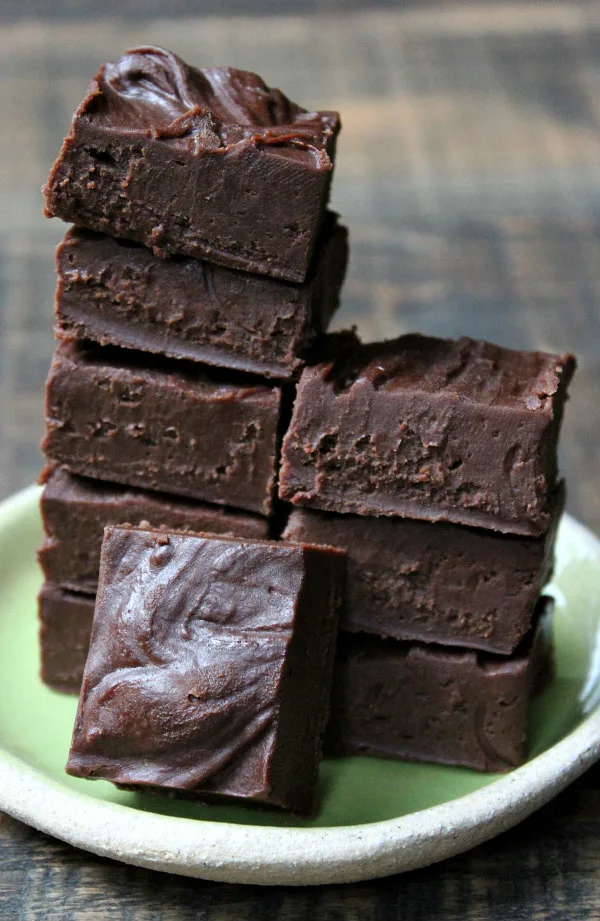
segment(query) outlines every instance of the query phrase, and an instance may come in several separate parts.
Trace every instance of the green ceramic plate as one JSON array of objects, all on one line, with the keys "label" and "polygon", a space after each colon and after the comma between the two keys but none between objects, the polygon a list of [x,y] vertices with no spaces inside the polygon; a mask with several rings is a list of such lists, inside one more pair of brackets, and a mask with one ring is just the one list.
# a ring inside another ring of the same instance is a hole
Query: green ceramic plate
[{"label": "green ceramic plate", "polygon": [[566,516],[559,531],[556,576],[551,591],[556,599],[555,634],[557,665],[555,682],[534,705],[531,721],[532,757],[527,765],[505,776],[483,775],[464,769],[354,758],[324,761],[321,772],[321,810],[311,822],[241,806],[204,806],[162,797],[121,792],[103,781],[88,782],[66,776],[64,768],[76,706],[76,699],[49,691],[38,678],[36,595],[41,581],[34,554],[42,538],[38,509],[39,490],[31,487],[0,506],[0,808],[45,831],[90,850],[141,865],[209,878],[262,883],[308,883],[358,879],[421,865],[463,849],[515,823],[563,787],[598,756],[600,745],[600,647],[600,542],[584,528]]}]

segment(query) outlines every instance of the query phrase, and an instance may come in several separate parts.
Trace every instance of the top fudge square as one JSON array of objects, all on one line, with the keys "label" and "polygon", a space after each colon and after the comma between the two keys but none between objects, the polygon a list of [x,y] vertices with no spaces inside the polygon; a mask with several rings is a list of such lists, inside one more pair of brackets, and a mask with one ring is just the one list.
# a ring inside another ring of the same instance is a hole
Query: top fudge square
[{"label": "top fudge square", "polygon": [[358,515],[393,516],[450,522],[536,537],[548,530],[552,511],[552,496],[557,476],[557,443],[567,387],[576,365],[572,356],[510,350],[467,338],[455,341],[410,334],[387,342],[362,345],[352,335],[329,336],[329,353],[321,362],[305,369],[299,382],[292,420],[284,440],[279,496],[295,504]]},{"label": "top fudge square", "polygon": [[143,47],[127,52],[118,62],[103,65],[74,116],[71,128],[45,187],[45,213],[93,230],[143,243],[160,256],[185,255],[259,274],[300,282],[305,279],[326,209],[340,122],[336,112],[308,112],[268,86],[255,74],[230,68],[195,69],[173,54],[156,47]]}]

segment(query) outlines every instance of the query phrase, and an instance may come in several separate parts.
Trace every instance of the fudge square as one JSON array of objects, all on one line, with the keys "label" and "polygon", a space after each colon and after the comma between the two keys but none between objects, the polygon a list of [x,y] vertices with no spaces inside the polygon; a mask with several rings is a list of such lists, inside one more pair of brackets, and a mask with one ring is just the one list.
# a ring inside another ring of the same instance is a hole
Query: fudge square
[{"label": "fudge square", "polygon": [[40,504],[46,537],[38,556],[46,580],[76,592],[96,593],[104,528],[108,525],[129,524],[157,529],[225,534],[259,539],[268,537],[268,521],[264,517],[177,497],[128,488],[111,483],[74,476],[59,468],[48,468],[42,475],[45,485]]},{"label": "fudge square", "polygon": [[268,515],[272,506],[281,398],[280,388],[201,366],[118,349],[91,347],[62,341],[55,352],[46,388],[47,431],[42,448],[50,460],[72,473],[149,490],[171,493]]},{"label": "fudge square", "polygon": [[38,598],[40,631],[41,671],[42,681],[53,689],[62,692],[79,693],[85,663],[88,650],[94,612],[95,598],[93,594],[76,593],[47,581],[43,586]]},{"label": "fudge square", "polygon": [[283,444],[280,497],[295,504],[360,515],[397,516],[455,523],[533,536],[543,534],[551,523],[551,498],[557,479],[557,444],[567,387],[576,366],[573,356],[515,351],[467,338],[454,341],[409,334],[390,341],[363,345],[349,337],[331,337],[331,349],[339,348],[337,356],[304,369],[298,387],[292,420]]},{"label": "fudge square", "polygon": [[119,61],[103,65],[74,116],[71,130],[53,167],[45,191],[45,212],[80,226],[144,243],[159,255],[178,254],[208,260],[250,272],[302,282],[306,277],[327,205],[340,122],[336,112],[308,112],[268,86],[256,74],[225,67],[199,70],[189,66],[175,55],[156,46],[131,49]]},{"label": "fudge square", "polygon": [[296,377],[305,363],[305,357],[316,335],[325,331],[337,307],[347,261],[347,233],[331,212],[327,217],[314,263],[305,284],[297,284],[239,271],[192,258],[160,259],[142,245],[75,228],[70,229],[57,252],[58,286],[56,300],[56,334],[61,338],[86,340],[157,353],[282,379]]},{"label": "fudge square", "polygon": [[99,587],[91,638],[67,771],[76,776],[108,779],[120,785],[150,787],[166,791],[186,791],[206,798],[231,797],[275,805],[309,815],[314,807],[321,739],[328,706],[338,615],[343,589],[345,557],[339,550],[282,543],[174,534],[139,529],[107,528],[103,545]]},{"label": "fudge square", "polygon": [[396,641],[367,635],[341,634],[335,666],[330,719],[326,735],[325,751],[331,754],[357,754],[459,765],[487,772],[501,772],[522,764],[527,755],[527,719],[531,697],[545,686],[552,673],[551,618],[553,603],[551,598],[541,598],[532,632],[512,657],[502,657],[468,650]]},{"label": "fudge square", "polygon": [[551,576],[556,529],[564,506],[564,486],[561,482],[552,505],[552,523],[545,535],[537,538],[506,534],[459,525],[398,518],[341,515],[310,509],[294,509],[283,534],[285,540],[336,546],[347,551],[347,585],[341,628],[350,631],[362,631],[380,636],[480,649],[501,654],[511,654],[530,630],[535,606],[543,587]]}]

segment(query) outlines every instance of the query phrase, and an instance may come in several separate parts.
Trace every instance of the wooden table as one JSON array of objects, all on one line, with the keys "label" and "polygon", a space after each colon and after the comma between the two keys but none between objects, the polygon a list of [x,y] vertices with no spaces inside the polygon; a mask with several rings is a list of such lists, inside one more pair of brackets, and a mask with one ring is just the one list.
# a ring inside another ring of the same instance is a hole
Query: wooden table
[{"label": "wooden table", "polygon": [[[42,431],[42,391],[52,347],[53,250],[64,228],[42,219],[39,189],[68,125],[69,116],[99,63],[134,44],[154,42],[171,47],[189,60],[208,65],[228,62],[257,71],[307,106],[340,108],[344,120],[333,200],[351,229],[352,261],[338,326],[356,322],[367,337],[390,336],[408,330],[489,338],[507,346],[573,350],[581,359],[563,431],[562,464],[569,481],[569,510],[600,532],[600,4],[555,3],[412,6],[351,2],[338,8],[304,0],[289,15],[246,18],[184,18],[187,2],[174,3],[170,19],[138,21],[133,3],[118,4],[125,18],[86,21],[87,3],[78,3],[76,20],[60,19],[72,4],[55,3],[51,20],[19,18],[21,4],[8,2],[0,29],[2,143],[0,149],[0,297],[2,336],[0,356],[0,493],[7,494],[34,479],[42,463],[37,447]],[[9,919],[208,919],[400,918],[473,920],[600,919],[600,769],[596,769],[525,824],[468,854],[412,874],[354,886],[268,890],[189,881],[138,870],[80,853],[4,817],[0,821],[0,916]],[[219,4],[203,0],[202,9],[220,9]],[[44,2],[30,7],[43,17]]]}]

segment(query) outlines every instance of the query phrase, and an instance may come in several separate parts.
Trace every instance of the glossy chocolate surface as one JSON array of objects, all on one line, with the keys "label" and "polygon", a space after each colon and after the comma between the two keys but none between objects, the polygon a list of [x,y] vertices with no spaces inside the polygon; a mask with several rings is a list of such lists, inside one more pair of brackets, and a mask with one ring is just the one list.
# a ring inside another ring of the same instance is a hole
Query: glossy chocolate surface
[{"label": "glossy chocolate surface", "polygon": [[136,240],[154,249],[158,255],[181,254],[300,283],[305,280],[326,208],[333,167],[335,141],[340,125],[337,112],[308,112],[285,97],[279,90],[269,88],[257,75],[231,68],[194,69],[170,52],[154,47],[141,47],[126,53],[119,61],[103,65],[74,116],[71,131],[52,170],[45,190],[46,212],[90,229]]},{"label": "glossy chocolate surface", "polygon": [[395,516],[450,522],[532,536],[543,534],[550,525],[552,496],[558,479],[556,449],[567,387],[576,366],[573,356],[514,351],[466,338],[456,341],[409,335],[387,342],[359,346],[345,340],[338,356],[305,369],[299,383],[292,421],[284,440],[279,496],[296,504],[344,513],[380,516]]},{"label": "glossy chocolate surface", "polygon": [[183,498],[127,488],[97,480],[73,476],[58,467],[45,472],[45,486],[41,501],[41,509],[46,538],[38,556],[46,579],[73,591],[96,594],[104,528],[108,525],[128,524],[149,526],[155,529],[200,532],[255,538],[268,538],[268,522],[265,518],[212,505],[190,501]]},{"label": "glossy chocolate surface", "polygon": [[239,271],[190,258],[159,259],[143,246],[74,228],[68,232],[57,253],[58,285],[56,303],[56,329],[59,337],[94,341],[222,366],[282,379],[294,377],[300,372],[315,334],[325,331],[337,307],[347,261],[347,233],[333,214],[328,214],[314,263],[306,283],[300,285]]},{"label": "glossy chocolate surface", "polygon": [[322,731],[326,715],[345,560],[340,551],[287,544],[194,536],[124,528],[106,528],[95,617],[68,768],[76,776],[106,778],[118,784],[248,799],[304,812],[313,810]]},{"label": "glossy chocolate surface", "polygon": [[289,100],[277,89],[271,89],[254,73],[228,67],[200,69],[188,66],[177,55],[157,47],[149,46],[133,49],[117,61],[103,66],[97,78],[98,91],[88,104],[86,115],[110,130],[122,130],[164,140],[167,145],[199,156],[219,150],[224,150],[247,141],[277,148],[291,156],[311,158],[323,153],[326,161],[326,148],[338,119],[335,113],[311,113]]},{"label": "glossy chocolate surface", "polygon": [[281,391],[255,380],[181,362],[172,362],[120,349],[88,348],[65,342],[58,345],[50,370],[46,393],[47,431],[42,448],[50,460],[74,474],[239,508],[265,515],[270,514],[274,487]]},{"label": "glossy chocolate surface", "polygon": [[523,763],[527,755],[527,721],[529,705],[533,693],[542,688],[552,673],[551,626],[552,599],[545,598],[540,601],[534,631],[514,655],[503,657],[467,650],[412,643],[355,634],[340,634],[335,668],[330,720],[326,737],[326,751],[333,754],[363,754],[379,757],[455,764],[489,772],[502,772]]}]

